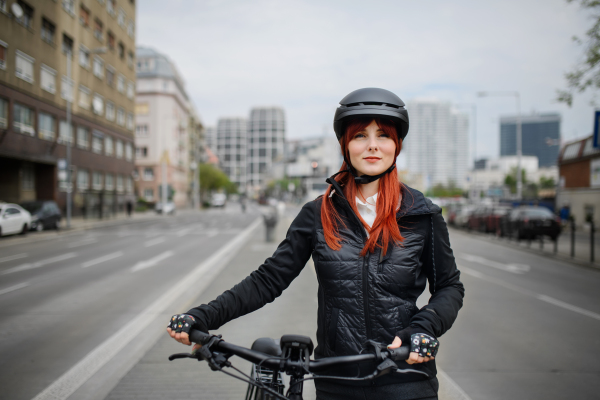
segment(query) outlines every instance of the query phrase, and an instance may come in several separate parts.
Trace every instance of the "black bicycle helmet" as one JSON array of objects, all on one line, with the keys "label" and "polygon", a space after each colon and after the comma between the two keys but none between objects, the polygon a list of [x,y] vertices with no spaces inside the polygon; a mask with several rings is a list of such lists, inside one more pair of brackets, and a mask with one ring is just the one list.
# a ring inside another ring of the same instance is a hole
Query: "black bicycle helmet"
[{"label": "black bicycle helmet", "polygon": [[350,117],[361,116],[384,117],[389,119],[395,123],[399,138],[403,140],[407,135],[409,127],[409,122],[408,113],[405,107],[405,103],[397,96],[393,93],[387,90],[378,88],[364,88],[353,91],[340,101],[340,105],[336,110],[334,118],[334,130],[339,141],[345,133],[345,123]]}]

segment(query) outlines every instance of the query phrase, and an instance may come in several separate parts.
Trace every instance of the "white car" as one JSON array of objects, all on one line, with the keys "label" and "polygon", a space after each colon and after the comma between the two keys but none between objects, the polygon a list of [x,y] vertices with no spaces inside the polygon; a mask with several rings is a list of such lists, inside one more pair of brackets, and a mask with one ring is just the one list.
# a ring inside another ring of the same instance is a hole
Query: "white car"
[{"label": "white car", "polygon": [[6,203],[0,203],[0,236],[22,233],[20,234],[26,234],[31,224],[31,214],[26,210],[16,204]]}]

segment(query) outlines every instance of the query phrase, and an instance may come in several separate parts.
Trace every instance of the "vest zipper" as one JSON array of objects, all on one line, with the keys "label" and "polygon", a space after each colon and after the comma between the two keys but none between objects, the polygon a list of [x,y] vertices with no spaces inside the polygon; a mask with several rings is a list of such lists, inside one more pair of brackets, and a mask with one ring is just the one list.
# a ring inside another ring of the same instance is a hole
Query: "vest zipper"
[{"label": "vest zipper", "polygon": [[368,269],[369,265],[368,261],[370,257],[368,255],[363,258],[363,282],[364,304],[364,310],[366,329],[366,335],[368,341],[372,337],[371,332],[371,326],[369,308],[368,303],[369,299],[368,284]]}]

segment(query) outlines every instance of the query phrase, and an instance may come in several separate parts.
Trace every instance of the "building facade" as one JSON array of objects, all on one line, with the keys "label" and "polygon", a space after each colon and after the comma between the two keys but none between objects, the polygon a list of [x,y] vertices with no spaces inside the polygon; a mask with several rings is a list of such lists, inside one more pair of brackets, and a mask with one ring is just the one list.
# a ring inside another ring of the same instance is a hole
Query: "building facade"
[{"label": "building facade", "polygon": [[[0,171],[0,200],[14,202],[48,199],[55,200],[65,211],[68,188],[72,188],[73,215],[104,216],[124,210],[126,201],[131,198],[133,191],[132,173],[134,169],[133,148],[135,78],[135,2],[122,0],[90,1],[83,4],[73,1],[25,1],[17,0],[9,7],[6,1],[0,2]],[[71,126],[66,122],[69,99],[72,112]],[[67,146],[71,147],[71,166],[67,165]],[[71,182],[67,181],[67,168],[71,171]]]},{"label": "building facade", "polygon": [[248,158],[247,185],[252,190],[257,190],[262,186],[270,179],[282,179],[285,173],[285,157],[284,153],[286,133],[285,118],[285,114],[283,109],[278,107],[258,107],[251,110],[247,128],[248,146]]},{"label": "building facade", "polygon": [[423,177],[427,188],[440,184],[461,187],[465,187],[469,161],[469,123],[467,115],[455,111],[450,103],[433,101],[415,101],[408,104],[410,120],[410,128],[409,133],[404,142],[402,152],[406,153],[407,170],[414,174],[419,174]]},{"label": "building facade", "polygon": [[[536,156],[539,160],[540,168],[556,166],[560,147],[560,128],[561,118],[559,114],[555,113],[542,114],[526,116],[522,116],[521,120],[522,126],[522,155]],[[506,116],[500,118],[500,157],[516,155],[517,148],[516,143],[516,138],[517,120],[516,116]]]},{"label": "building facade", "polygon": [[245,118],[235,117],[231,118],[219,118],[216,129],[217,145],[217,152],[220,162],[220,166],[223,172],[229,177],[230,181],[236,184],[241,191],[246,188],[247,170],[247,127],[248,123]]},{"label": "building facade", "polygon": [[195,153],[190,153],[190,146],[194,147],[195,129],[201,128],[191,126],[190,122],[193,118],[196,124],[201,124],[187,94],[184,83],[175,65],[164,55],[151,48],[139,47],[137,51],[137,93],[135,109],[136,121],[136,152],[137,188],[139,196],[152,203],[162,201],[162,187],[165,180],[167,187],[167,199],[173,201],[177,207],[184,207],[192,204],[192,167],[197,160],[192,159]]}]

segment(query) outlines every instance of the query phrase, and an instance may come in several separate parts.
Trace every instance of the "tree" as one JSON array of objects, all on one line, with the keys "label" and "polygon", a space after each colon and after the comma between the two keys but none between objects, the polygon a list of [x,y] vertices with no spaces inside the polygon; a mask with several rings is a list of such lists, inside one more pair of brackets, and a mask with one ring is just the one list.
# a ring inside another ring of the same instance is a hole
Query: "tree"
[{"label": "tree", "polygon": [[235,184],[231,182],[225,173],[212,164],[200,164],[199,170],[200,184],[200,189],[204,194],[219,190],[223,190],[230,194],[238,192]]},{"label": "tree", "polygon": [[539,187],[542,189],[551,189],[555,188],[556,184],[553,177],[546,177],[542,176],[541,178],[540,176]]},{"label": "tree", "polygon": [[[592,15],[593,23],[592,27],[586,31],[584,39],[574,36],[573,39],[577,44],[584,46],[584,59],[576,65],[572,71],[566,73],[567,90],[557,90],[557,100],[566,104],[571,108],[574,92],[581,93],[589,89],[595,90],[600,88],[600,0],[565,0],[569,3],[578,2],[581,7],[590,11]],[[595,103],[595,96],[592,102]]]},{"label": "tree", "polygon": [[[514,194],[516,193],[517,179],[517,167],[513,167],[510,171],[505,177],[504,182],[505,185],[509,187],[511,193]],[[521,169],[521,179],[523,186],[525,186],[527,182],[526,177],[526,173],[525,169]]]}]

